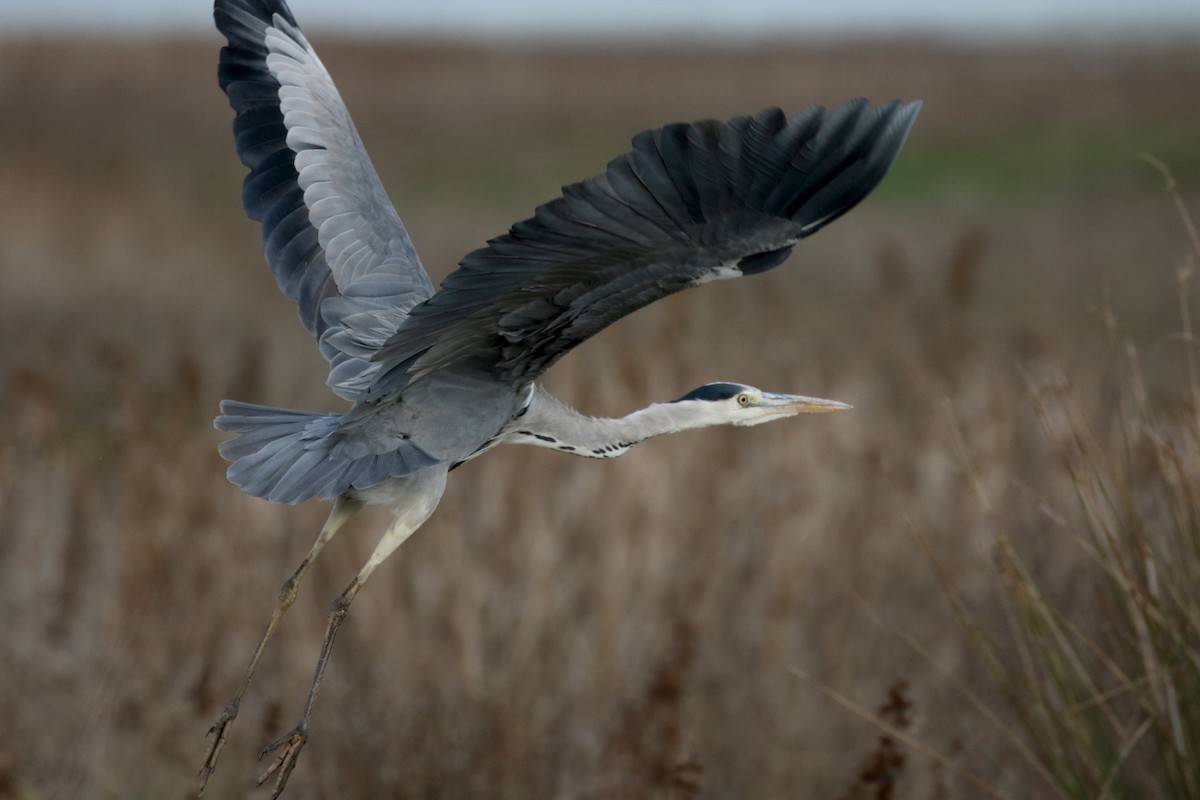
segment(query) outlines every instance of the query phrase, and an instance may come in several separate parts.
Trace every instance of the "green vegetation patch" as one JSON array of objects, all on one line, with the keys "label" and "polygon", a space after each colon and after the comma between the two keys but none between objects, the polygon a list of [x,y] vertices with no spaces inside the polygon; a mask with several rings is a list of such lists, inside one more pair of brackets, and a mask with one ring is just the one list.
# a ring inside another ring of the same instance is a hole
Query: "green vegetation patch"
[{"label": "green vegetation patch", "polygon": [[1141,123],[1124,126],[1107,126],[1038,124],[1004,129],[989,133],[915,135],[877,193],[880,198],[900,201],[969,195],[1008,201],[1038,199],[1068,201],[1100,193],[1141,193],[1161,190],[1161,176],[1138,156],[1147,152],[1170,166],[1182,188],[1200,185],[1200,153],[1195,132],[1178,125],[1153,126]]}]

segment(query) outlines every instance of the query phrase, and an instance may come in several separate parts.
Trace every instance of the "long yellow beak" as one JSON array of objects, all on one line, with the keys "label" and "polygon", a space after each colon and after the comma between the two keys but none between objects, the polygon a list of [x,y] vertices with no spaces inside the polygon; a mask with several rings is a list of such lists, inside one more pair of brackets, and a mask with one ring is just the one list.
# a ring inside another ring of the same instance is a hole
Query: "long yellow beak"
[{"label": "long yellow beak", "polygon": [[797,413],[821,413],[852,409],[851,405],[832,400],[802,396],[782,394],[763,393],[761,400],[757,405],[764,408],[778,409],[780,413],[792,414]]}]

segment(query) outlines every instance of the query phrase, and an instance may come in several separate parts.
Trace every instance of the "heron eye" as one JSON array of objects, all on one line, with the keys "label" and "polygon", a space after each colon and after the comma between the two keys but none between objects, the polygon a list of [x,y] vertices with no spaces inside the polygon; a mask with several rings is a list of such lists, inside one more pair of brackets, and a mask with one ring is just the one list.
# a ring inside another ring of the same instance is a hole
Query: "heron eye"
[{"label": "heron eye", "polygon": [[749,401],[749,396],[744,393],[737,396],[737,403],[741,406],[745,406]]}]

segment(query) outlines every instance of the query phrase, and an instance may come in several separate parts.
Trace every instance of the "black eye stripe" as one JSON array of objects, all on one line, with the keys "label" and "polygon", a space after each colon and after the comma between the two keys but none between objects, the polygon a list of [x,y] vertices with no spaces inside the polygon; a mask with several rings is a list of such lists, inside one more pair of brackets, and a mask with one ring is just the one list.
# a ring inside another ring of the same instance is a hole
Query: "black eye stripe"
[{"label": "black eye stripe", "polygon": [[672,402],[677,402],[689,400],[718,401],[732,398],[744,392],[748,388],[740,384],[728,383],[712,383],[698,388]]}]

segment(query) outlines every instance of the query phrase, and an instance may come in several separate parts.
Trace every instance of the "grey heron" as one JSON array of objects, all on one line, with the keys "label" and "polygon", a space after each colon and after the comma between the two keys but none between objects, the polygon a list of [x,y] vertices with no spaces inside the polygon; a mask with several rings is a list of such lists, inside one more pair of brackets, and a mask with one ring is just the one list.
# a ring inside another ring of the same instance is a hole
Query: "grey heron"
[{"label": "grey heron", "polygon": [[651,436],[715,425],[753,425],[798,414],[849,408],[832,400],[765,392],[739,383],[714,383],[616,419],[586,417],[553,398],[536,380],[564,354],[611,323],[657,299],[698,284],[768,271],[784,262],[796,243],[854,207],[884,178],[915,120],[920,103],[852,101],[834,109],[809,107],[790,117],[776,108],[728,120],[669,125],[636,135],[631,151],[615,159],[596,177],[565,187],[560,196],[462,260],[436,291],[386,194],[333,82],[283,0],[215,0],[215,24],[228,40],[220,55],[219,81],[233,108],[237,151],[248,170],[242,198],[248,216],[261,222],[266,258],[283,292],[298,303],[300,317],[329,363],[328,386],[352,406],[344,413],[312,413],[224,400],[215,427],[236,435],[219,446],[231,481],[250,495],[281,503],[331,499],[333,506],[310,551],[282,586],[278,602],[236,692],[208,733],[212,739],[201,773],[201,792],[212,772],[261,655],[314,558],[351,517],[366,504],[388,506],[393,516],[373,553],[332,607],[301,721],[259,755],[277,754],[258,782],[276,775],[272,798],[281,793],[308,737],[309,721],[336,635],[352,601],[374,570],[435,511],[450,470],[500,444],[527,444],[593,458],[615,458]]}]

